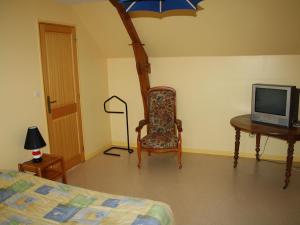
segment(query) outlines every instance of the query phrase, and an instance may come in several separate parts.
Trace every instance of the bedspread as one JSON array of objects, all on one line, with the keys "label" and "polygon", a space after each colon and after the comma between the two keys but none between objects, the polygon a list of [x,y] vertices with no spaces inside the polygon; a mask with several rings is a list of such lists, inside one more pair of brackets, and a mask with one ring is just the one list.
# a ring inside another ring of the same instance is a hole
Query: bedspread
[{"label": "bedspread", "polygon": [[169,206],[163,203],[150,200],[108,194],[93,191],[44,179],[28,174],[12,171],[6,171],[0,170],[0,225],[44,225],[57,224],[80,225],[173,225],[173,219],[172,212]]}]

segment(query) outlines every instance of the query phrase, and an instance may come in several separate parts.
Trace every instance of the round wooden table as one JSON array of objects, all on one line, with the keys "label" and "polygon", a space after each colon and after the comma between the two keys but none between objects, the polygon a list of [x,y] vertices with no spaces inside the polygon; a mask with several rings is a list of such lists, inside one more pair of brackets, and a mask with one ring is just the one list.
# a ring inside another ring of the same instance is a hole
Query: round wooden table
[{"label": "round wooden table", "polygon": [[286,189],[289,183],[290,178],[291,174],[291,171],[293,160],[294,144],[300,140],[300,128],[289,128],[272,125],[265,124],[255,123],[251,121],[250,115],[241,115],[231,119],[230,124],[234,127],[236,132],[235,139],[234,165],[234,168],[236,168],[238,163],[239,154],[240,138],[240,132],[242,131],[256,135],[256,160],[259,161],[260,141],[261,135],[272,137],[283,140],[287,141],[288,145],[286,165],[285,179],[285,183],[283,188]]}]

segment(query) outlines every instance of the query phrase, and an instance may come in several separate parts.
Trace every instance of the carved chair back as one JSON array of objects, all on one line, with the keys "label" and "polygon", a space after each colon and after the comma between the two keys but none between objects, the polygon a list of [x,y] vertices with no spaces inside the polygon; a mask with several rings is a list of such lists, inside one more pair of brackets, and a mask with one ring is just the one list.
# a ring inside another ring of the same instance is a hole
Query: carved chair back
[{"label": "carved chair back", "polygon": [[148,104],[148,121],[149,121],[147,130],[148,134],[176,134],[175,124],[176,116],[176,93],[175,89],[168,87],[160,86],[162,87],[156,87],[149,89],[147,102]]}]

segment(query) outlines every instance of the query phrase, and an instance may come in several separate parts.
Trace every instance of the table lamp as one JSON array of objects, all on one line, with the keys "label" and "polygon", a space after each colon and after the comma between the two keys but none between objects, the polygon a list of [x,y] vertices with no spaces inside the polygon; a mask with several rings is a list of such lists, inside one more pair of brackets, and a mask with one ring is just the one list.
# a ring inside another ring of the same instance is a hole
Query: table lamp
[{"label": "table lamp", "polygon": [[24,147],[24,149],[28,150],[32,150],[33,160],[31,160],[35,163],[38,163],[42,161],[42,155],[40,149],[41,148],[45,146],[46,146],[46,144],[44,140],[37,127],[35,126],[33,126],[28,128],[25,142]]}]

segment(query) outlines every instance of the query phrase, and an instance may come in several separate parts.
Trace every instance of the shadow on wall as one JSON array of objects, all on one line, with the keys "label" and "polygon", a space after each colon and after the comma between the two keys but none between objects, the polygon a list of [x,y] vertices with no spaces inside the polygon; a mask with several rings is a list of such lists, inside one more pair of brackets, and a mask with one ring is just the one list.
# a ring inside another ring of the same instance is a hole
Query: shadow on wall
[{"label": "shadow on wall", "polygon": [[197,11],[185,10],[174,10],[161,13],[155,12],[147,11],[131,12],[129,13],[131,18],[137,18],[141,17],[154,18],[161,19],[166,17],[179,16],[191,16],[195,17],[197,16],[197,12],[205,9],[199,6],[197,8]]}]

